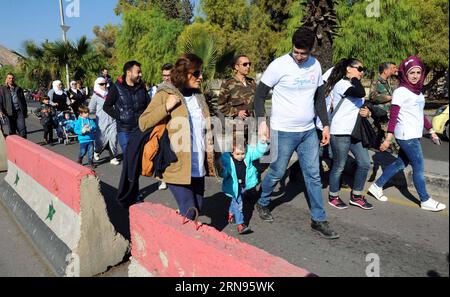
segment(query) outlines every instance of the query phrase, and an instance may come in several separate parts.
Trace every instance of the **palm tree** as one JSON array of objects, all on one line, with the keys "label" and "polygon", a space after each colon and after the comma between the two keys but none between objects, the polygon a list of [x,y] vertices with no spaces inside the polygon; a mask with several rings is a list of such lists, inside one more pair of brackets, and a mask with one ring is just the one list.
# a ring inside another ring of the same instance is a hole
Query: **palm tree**
[{"label": "palm tree", "polygon": [[206,35],[196,35],[195,37],[191,36],[187,37],[182,47],[185,53],[191,53],[196,55],[203,60],[203,67],[204,77],[205,81],[214,79],[216,69],[216,65],[218,58],[218,52],[216,42],[213,37]]},{"label": "palm tree", "polygon": [[306,13],[302,21],[303,25],[313,30],[316,35],[316,45],[314,55],[319,61],[324,69],[328,69],[332,66],[332,62],[333,54],[332,55],[333,38],[338,35],[337,32],[338,27],[335,7],[338,3],[333,0],[310,0],[302,2]]}]

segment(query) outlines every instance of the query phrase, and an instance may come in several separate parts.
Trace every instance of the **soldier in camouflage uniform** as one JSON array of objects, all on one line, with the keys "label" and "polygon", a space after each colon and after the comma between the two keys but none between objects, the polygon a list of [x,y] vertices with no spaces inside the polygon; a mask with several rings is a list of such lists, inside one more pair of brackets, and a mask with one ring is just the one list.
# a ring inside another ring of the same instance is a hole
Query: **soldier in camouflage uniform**
[{"label": "soldier in camouflage uniform", "polygon": [[218,109],[224,116],[227,121],[225,122],[237,125],[237,129],[243,129],[245,132],[245,138],[248,139],[248,127],[249,123],[245,120],[249,117],[254,117],[254,112],[253,101],[256,88],[256,81],[248,76],[250,69],[251,63],[248,57],[244,55],[241,55],[234,58],[230,66],[233,68],[235,75],[231,78],[228,79],[222,84],[218,101]]},{"label": "soldier in camouflage uniform", "polygon": [[[389,114],[391,103],[393,91],[394,90],[393,86],[389,83],[389,79],[394,76],[398,73],[398,68],[394,63],[390,62],[384,62],[379,65],[379,76],[372,84],[371,91],[369,97],[370,100],[375,106],[384,110]],[[377,132],[380,141],[382,141],[387,130],[388,122],[384,122],[374,121],[374,127]],[[393,153],[398,153],[398,146],[396,142],[392,140],[391,145],[391,149]]]}]

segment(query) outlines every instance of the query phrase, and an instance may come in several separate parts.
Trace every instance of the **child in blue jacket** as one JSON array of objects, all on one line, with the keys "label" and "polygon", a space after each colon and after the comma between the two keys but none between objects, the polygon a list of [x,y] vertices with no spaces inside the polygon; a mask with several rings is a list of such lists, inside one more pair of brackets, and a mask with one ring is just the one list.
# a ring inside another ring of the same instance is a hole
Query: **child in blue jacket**
[{"label": "child in blue jacket", "polygon": [[253,189],[259,184],[258,173],[256,168],[252,162],[262,157],[268,149],[268,145],[265,139],[260,139],[255,148],[244,143],[242,144],[236,144],[236,133],[233,136],[233,152],[223,153],[221,157],[222,170],[220,175],[223,178],[222,189],[226,196],[232,199],[229,210],[228,221],[230,223],[236,223],[238,234],[246,234],[251,232],[251,228],[244,223],[243,206],[243,197],[248,191]]},{"label": "child in blue jacket", "polygon": [[83,157],[88,153],[88,167],[95,168],[93,161],[94,151],[94,141],[95,137],[94,134],[97,128],[95,122],[91,119],[89,119],[89,109],[85,106],[80,106],[79,109],[79,118],[75,121],[74,126],[74,132],[78,135],[78,139],[80,146],[80,151],[78,159],[78,163],[82,164]]}]

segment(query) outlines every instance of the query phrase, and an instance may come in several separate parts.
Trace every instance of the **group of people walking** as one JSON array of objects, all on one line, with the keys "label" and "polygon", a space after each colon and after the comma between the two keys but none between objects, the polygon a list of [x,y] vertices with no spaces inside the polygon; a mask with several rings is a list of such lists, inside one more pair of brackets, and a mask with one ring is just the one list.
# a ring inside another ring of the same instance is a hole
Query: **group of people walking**
[{"label": "group of people walking", "polygon": [[[79,107],[80,116],[75,125],[75,132],[80,135],[80,159],[88,151],[89,165],[108,147],[111,157],[111,163],[117,165],[118,141],[125,159],[128,152],[128,144],[135,135],[162,128],[170,140],[170,148],[176,157],[163,165],[160,188],[168,187],[175,198],[181,215],[194,220],[197,211],[201,212],[205,189],[205,176],[222,176],[223,193],[231,200],[227,220],[236,224],[239,235],[252,232],[243,213],[243,199],[256,191],[260,174],[252,163],[270,151],[270,165],[261,183],[260,193],[255,206],[260,218],[268,223],[276,221],[270,209],[272,191],[285,174],[292,154],[297,152],[299,166],[304,179],[311,219],[311,228],[326,239],[335,239],[340,237],[328,221],[323,199],[320,160],[325,148],[332,160],[329,181],[328,204],[341,210],[348,207],[347,203],[365,210],[374,208],[365,196],[365,183],[371,166],[367,144],[353,136],[355,127],[375,113],[374,105],[391,112],[389,122],[383,126],[377,122],[379,130],[388,130],[378,150],[387,151],[395,139],[399,147],[398,157],[368,189],[369,193],[381,202],[387,200],[382,187],[400,170],[411,164],[414,184],[419,195],[422,209],[436,211],[446,209],[445,205],[433,199],[427,192],[424,177],[424,164],[420,141],[424,126],[434,139],[438,137],[423,114],[425,99],[421,92],[425,78],[425,66],[417,56],[403,60],[398,70],[393,62],[380,65],[380,76],[369,97],[375,105],[365,101],[366,93],[361,81],[366,71],[362,61],[355,58],[342,59],[323,76],[320,63],[312,55],[315,39],[314,32],[302,26],[292,36],[292,51],[274,60],[265,71],[258,85],[249,75],[251,62],[247,55],[239,55],[230,63],[235,75],[223,83],[218,100],[218,113],[235,126],[231,151],[225,152],[215,151],[211,112],[206,98],[200,89],[203,76],[203,61],[195,54],[184,54],[173,64],[165,64],[162,69],[163,83],[148,91],[142,79],[141,65],[135,61],[126,62],[122,75],[115,84],[106,74],[95,81],[94,92],[88,108]],[[353,184],[349,199],[345,199],[340,192],[341,178],[350,151],[356,160]],[[79,100],[80,95],[71,88],[65,99],[59,82],[54,82],[53,105],[61,110]],[[260,118],[256,146],[247,140],[253,136],[247,122],[252,117]],[[387,79],[394,74],[399,77],[399,86],[393,91]],[[272,90],[272,106],[270,115],[266,114],[265,101]],[[1,105],[0,115],[11,112],[11,106],[19,106],[12,100],[8,111]],[[96,122],[88,119],[89,112],[96,115]],[[16,98],[10,89],[4,88],[11,98]],[[155,166],[161,166],[164,155]],[[238,137],[244,130],[244,138]],[[0,93],[3,102],[6,97]]]}]

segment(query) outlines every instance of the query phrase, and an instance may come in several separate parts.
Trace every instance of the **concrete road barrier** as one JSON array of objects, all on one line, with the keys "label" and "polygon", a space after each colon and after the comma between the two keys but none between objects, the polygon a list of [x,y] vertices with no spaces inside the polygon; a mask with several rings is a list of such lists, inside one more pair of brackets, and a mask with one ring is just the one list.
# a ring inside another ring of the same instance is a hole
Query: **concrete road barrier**
[{"label": "concrete road barrier", "polygon": [[289,263],[285,260],[270,254],[253,246],[249,245],[211,227],[204,225],[197,230],[193,221],[182,224],[183,218],[172,209],[159,204],[144,202],[130,207],[130,223],[132,246],[132,258],[128,270],[129,276],[212,277],[272,277],[315,276],[309,272]]},{"label": "concrete road barrier", "polygon": [[94,172],[62,156],[52,152],[18,136],[10,136],[6,139],[8,162],[8,170],[5,179],[0,186],[0,199],[11,211],[24,230],[29,234],[34,243],[52,266],[58,275],[69,276],[91,276],[106,271],[109,267],[121,262],[129,249],[129,242],[116,232],[108,217],[105,201],[100,191],[99,181]]}]

